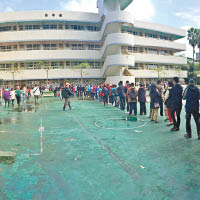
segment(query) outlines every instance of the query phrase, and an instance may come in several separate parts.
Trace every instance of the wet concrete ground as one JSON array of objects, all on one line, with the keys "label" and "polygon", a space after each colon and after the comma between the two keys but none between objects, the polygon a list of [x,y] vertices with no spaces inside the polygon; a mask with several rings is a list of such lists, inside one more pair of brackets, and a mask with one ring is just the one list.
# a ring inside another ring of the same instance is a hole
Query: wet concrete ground
[{"label": "wet concrete ground", "polygon": [[187,199],[198,200],[200,195],[200,141],[197,140],[194,123],[193,126],[193,140],[188,140],[184,139],[185,127],[184,110],[182,114],[182,124],[181,131],[176,133],[171,133],[165,123],[164,118],[160,118],[158,124],[154,124],[146,117],[138,118],[138,121],[126,121],[124,112],[110,106],[105,108],[97,102],[87,101],[72,101],[73,111],[62,112],[62,103],[58,99],[48,98],[41,100],[40,106],[35,107],[31,101],[28,105],[24,104],[19,108],[8,108],[0,107],[0,151],[16,153],[16,157],[10,161],[0,160],[0,199],[14,199],[27,200],[31,199],[40,200],[66,200],[121,200],[178,199],[182,200]]}]

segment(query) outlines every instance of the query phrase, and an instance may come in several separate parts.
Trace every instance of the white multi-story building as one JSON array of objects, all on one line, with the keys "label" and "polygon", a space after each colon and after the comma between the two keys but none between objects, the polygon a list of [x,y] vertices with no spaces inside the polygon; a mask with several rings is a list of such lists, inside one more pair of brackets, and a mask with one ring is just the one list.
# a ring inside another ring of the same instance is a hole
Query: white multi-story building
[{"label": "white multi-story building", "polygon": [[58,82],[63,80],[76,81],[81,77],[80,70],[75,68],[81,63],[88,63],[91,68],[83,70],[83,77],[85,81],[99,81],[119,79],[124,77],[124,69],[127,69],[137,81],[151,81],[157,78],[163,78],[167,79],[176,76],[183,77],[187,77],[187,72],[178,70],[177,67],[187,63],[187,59],[183,57],[174,56],[179,52],[187,50],[185,45],[175,41],[186,36],[186,31],[171,27],[135,20],[130,13],[123,11],[133,0],[98,0],[97,3],[99,9],[99,13],[70,12],[66,11],[34,11],[20,12],[0,13],[0,79],[6,84],[12,84],[13,80],[26,84],[30,82],[37,81],[45,82],[46,80]]}]

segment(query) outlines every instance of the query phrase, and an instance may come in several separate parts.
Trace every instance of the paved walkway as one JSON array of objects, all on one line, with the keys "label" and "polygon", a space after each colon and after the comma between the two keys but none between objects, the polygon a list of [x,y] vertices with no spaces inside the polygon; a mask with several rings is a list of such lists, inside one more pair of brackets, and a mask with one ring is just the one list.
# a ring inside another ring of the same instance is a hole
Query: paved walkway
[{"label": "paved walkway", "polygon": [[86,101],[72,101],[73,111],[62,112],[62,102],[52,98],[41,101],[40,107],[36,108],[31,104],[20,109],[6,109],[0,106],[0,151],[16,153],[17,155],[14,163],[6,163],[2,162],[0,165],[0,199],[19,200],[27,200],[31,199],[42,200],[141,200],[177,199],[184,200],[198,200],[200,195],[200,141],[197,140],[196,131],[192,140],[186,140],[183,138],[184,132],[184,112],[182,117],[183,122],[180,133],[170,133],[162,117],[158,124],[154,124],[145,117],[143,117],[136,122],[130,122],[125,120],[125,113],[115,108],[109,106],[105,108],[98,102]]}]

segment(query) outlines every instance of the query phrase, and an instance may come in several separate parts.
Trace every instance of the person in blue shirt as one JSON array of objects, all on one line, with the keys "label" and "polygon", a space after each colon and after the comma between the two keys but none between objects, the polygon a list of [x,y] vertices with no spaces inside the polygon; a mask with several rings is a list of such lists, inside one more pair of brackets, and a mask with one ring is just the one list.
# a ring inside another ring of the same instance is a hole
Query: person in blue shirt
[{"label": "person in blue shirt", "polygon": [[199,105],[200,93],[199,88],[196,87],[194,81],[195,80],[191,80],[190,79],[189,84],[184,93],[184,97],[182,98],[186,99],[185,109],[186,111],[186,130],[187,134],[185,134],[185,138],[190,138],[192,137],[191,126],[191,117],[192,115],[194,119],[196,124],[198,138],[200,141],[200,127],[199,116],[200,118],[199,109]]}]

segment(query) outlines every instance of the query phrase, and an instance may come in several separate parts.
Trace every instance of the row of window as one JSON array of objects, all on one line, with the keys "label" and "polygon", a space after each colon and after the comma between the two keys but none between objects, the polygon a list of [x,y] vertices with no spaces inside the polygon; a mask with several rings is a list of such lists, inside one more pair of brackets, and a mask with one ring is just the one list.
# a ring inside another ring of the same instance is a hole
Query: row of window
[{"label": "row of window", "polygon": [[1,26],[0,28],[0,32],[13,31],[17,31],[17,30],[21,31],[28,30],[41,30],[39,29],[48,30],[64,30],[64,29],[68,30],[72,30],[83,31],[83,30],[90,31],[100,31],[100,27],[95,25],[80,25],[62,24],[44,24],[40,25],[36,24],[38,25],[28,25],[10,26]]},{"label": "row of window", "polygon": [[168,40],[172,41],[172,38],[171,38],[167,36],[154,34],[155,33],[149,33],[136,31],[132,30],[128,30],[122,29],[121,32],[123,33],[127,33],[132,34],[138,36],[145,37],[156,38],[154,39]]},{"label": "row of window", "polygon": [[[32,62],[22,63],[4,64],[0,64],[0,69],[1,71],[10,70],[25,70],[42,69],[69,69],[74,68],[84,62],[82,61],[48,61],[50,62],[44,61],[46,62]],[[83,61],[87,63],[88,63],[91,68],[94,69],[98,69],[102,67],[102,62],[96,61]]]},{"label": "row of window", "polygon": [[99,51],[101,49],[102,45],[94,44],[68,44],[70,43],[64,44],[62,43],[58,44],[54,44],[50,43],[52,44],[26,44],[16,45],[4,46],[0,46],[0,52],[16,51],[31,50],[61,50],[65,49],[78,50],[95,50]]},{"label": "row of window", "polygon": [[150,54],[161,55],[170,56],[168,55],[173,55],[173,52],[169,50],[162,50],[154,48],[148,48],[138,47],[128,46],[128,48],[126,47],[122,47],[121,50],[123,54],[134,53],[145,53]]},{"label": "row of window", "polygon": [[169,65],[164,65],[150,64],[136,63],[135,66],[129,66],[129,69],[137,69],[141,70],[139,69],[148,70],[154,70],[158,68],[158,67],[163,69],[164,70],[171,70],[169,69],[174,70],[175,68],[175,66]]}]

